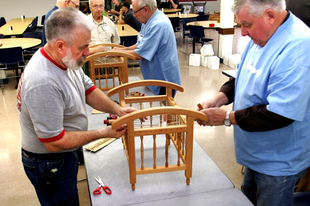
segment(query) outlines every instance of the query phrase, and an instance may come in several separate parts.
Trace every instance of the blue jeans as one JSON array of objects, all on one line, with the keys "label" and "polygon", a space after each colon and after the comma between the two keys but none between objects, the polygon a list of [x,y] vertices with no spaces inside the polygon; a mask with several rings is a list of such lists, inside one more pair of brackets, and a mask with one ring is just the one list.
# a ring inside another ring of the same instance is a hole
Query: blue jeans
[{"label": "blue jeans", "polygon": [[77,185],[78,159],[76,151],[72,152],[61,153],[60,155],[56,155],[56,157],[48,157],[32,155],[26,155],[29,154],[22,151],[22,160],[25,172],[35,189],[39,200],[42,206],[48,206],[63,205],[70,206],[74,206],[79,205]]},{"label": "blue jeans", "polygon": [[244,174],[244,179],[241,188],[242,191],[254,205],[261,206],[293,206],[293,199],[294,189],[296,184],[305,174],[306,170],[303,171],[295,175],[289,176],[272,176],[259,173],[246,167]]}]

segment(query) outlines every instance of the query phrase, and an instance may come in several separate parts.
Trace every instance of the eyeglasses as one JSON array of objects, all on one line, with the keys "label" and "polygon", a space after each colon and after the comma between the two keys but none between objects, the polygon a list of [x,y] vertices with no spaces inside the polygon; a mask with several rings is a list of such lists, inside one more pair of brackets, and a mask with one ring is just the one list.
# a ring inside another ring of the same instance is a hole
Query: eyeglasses
[{"label": "eyeglasses", "polygon": [[144,5],[143,7],[135,11],[132,12],[135,14],[136,14],[140,11],[146,7]]},{"label": "eyeglasses", "polygon": [[79,5],[78,5],[74,2],[71,0],[69,1],[76,7],[74,8],[79,8]]},{"label": "eyeglasses", "polygon": [[104,7],[104,5],[100,4],[102,5],[95,5],[91,6],[95,9],[99,9],[97,8],[103,9]]}]

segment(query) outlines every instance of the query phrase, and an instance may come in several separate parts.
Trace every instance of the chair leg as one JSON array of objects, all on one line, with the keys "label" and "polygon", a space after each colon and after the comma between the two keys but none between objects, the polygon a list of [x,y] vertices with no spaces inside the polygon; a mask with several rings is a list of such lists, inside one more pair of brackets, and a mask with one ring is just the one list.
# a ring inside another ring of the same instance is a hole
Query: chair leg
[{"label": "chair leg", "polygon": [[193,53],[195,53],[195,42],[193,40],[193,47],[192,45],[193,49]]},{"label": "chair leg", "polygon": [[18,69],[19,68],[15,69],[16,75],[16,84],[15,89],[17,89],[19,82],[19,77],[20,79]]},{"label": "chair leg", "polygon": [[1,88],[2,92],[2,96],[4,93],[4,83],[2,78],[0,78]]}]

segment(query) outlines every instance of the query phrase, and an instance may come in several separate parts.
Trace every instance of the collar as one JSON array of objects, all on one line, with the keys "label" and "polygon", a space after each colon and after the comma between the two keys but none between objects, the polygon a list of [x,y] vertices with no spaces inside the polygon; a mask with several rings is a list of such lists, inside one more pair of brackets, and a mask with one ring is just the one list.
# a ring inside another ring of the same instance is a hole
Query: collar
[{"label": "collar", "polygon": [[287,13],[288,13],[286,17],[281,24],[281,25],[285,22],[286,22],[290,15],[290,10],[289,12],[286,8]]},{"label": "collar", "polygon": [[51,62],[58,67],[63,70],[67,70],[68,69],[61,66],[56,62],[48,55],[44,49],[44,48],[43,46],[40,50],[41,54]]},{"label": "collar", "polygon": [[90,17],[94,24],[95,23],[97,25],[107,24],[105,21],[105,17],[104,15],[100,23],[96,23],[98,22],[94,19],[92,14],[89,14]]}]

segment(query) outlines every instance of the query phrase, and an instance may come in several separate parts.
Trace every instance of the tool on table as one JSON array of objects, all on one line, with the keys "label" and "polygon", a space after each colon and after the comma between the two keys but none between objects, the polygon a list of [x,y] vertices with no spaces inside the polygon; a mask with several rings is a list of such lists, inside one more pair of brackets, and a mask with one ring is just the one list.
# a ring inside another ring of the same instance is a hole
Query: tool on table
[{"label": "tool on table", "polygon": [[141,93],[137,91],[134,91],[130,93],[130,95],[136,97],[141,96],[145,96],[144,92],[142,95]]},{"label": "tool on table", "polygon": [[110,117],[109,115],[106,120],[103,121],[105,125],[106,123],[108,126],[112,124],[114,120],[115,120],[119,117],[115,115],[111,115],[110,113]]},{"label": "tool on table", "polygon": [[98,188],[93,191],[93,194],[96,195],[101,194],[101,187],[102,187],[106,194],[110,195],[112,193],[111,189],[107,186],[104,185],[99,175],[98,178],[94,177],[95,179],[99,184]]}]

